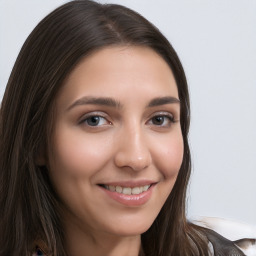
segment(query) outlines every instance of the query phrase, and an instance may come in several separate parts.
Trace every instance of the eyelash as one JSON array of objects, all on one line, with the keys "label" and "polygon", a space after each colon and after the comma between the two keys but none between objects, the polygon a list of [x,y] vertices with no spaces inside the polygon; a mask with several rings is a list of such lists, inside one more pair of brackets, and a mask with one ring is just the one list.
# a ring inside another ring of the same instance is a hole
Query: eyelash
[{"label": "eyelash", "polygon": [[84,124],[89,127],[99,127],[99,125],[98,124],[94,126],[95,125],[90,125],[88,124],[88,120],[91,118],[97,118],[104,119],[109,123],[107,124],[112,124],[111,122],[107,121],[107,118],[103,115],[101,114],[103,113],[93,113],[89,114],[83,117],[83,119],[78,123],[80,124]]},{"label": "eyelash", "polygon": [[[175,123],[176,122],[173,116],[174,115],[172,115],[168,113],[157,113],[152,116],[147,123],[149,122],[151,126],[152,125],[153,125],[157,127],[167,128],[171,126],[171,123]],[[86,126],[91,128],[94,127],[96,128],[102,126],[102,124],[97,123],[96,125],[92,125],[88,124],[88,120],[91,118],[98,118],[102,120],[104,118],[108,126],[112,124],[112,122],[108,121],[106,117],[101,114],[103,113],[92,113],[87,115],[78,123],[81,124],[85,124]],[[165,123],[167,118],[168,120],[168,124],[164,125],[160,124],[161,125],[154,124],[153,121],[154,118],[164,118],[164,121]]]},{"label": "eyelash", "polygon": [[[159,113],[150,118],[150,122],[151,124],[156,126],[159,127],[165,128],[167,127],[168,129],[171,125],[172,124],[176,122],[173,116],[173,115],[165,113],[163,113],[165,114]],[[164,121],[165,123],[167,118],[168,120],[167,122],[169,123],[166,125],[161,125],[163,124],[158,125],[153,123],[153,119],[157,119],[155,118],[164,118]]]}]

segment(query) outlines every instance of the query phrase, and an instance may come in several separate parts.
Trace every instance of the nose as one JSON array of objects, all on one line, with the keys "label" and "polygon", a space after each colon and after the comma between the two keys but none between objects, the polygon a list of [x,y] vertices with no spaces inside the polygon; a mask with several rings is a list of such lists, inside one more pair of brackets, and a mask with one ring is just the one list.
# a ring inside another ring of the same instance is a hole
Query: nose
[{"label": "nose", "polygon": [[145,134],[139,129],[128,129],[121,134],[117,142],[118,145],[117,148],[114,161],[115,161],[115,165],[119,167],[120,168],[127,167],[135,171],[139,171],[144,169],[146,168],[151,164],[152,160],[150,150],[147,144],[146,137],[145,139]]}]

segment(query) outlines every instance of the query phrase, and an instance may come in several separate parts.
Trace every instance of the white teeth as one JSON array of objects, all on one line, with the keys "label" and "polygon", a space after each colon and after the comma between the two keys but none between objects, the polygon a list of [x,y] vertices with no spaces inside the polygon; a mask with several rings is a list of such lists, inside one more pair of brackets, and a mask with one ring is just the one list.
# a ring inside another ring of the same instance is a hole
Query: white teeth
[{"label": "white teeth", "polygon": [[143,186],[143,191],[147,191],[150,186],[151,185],[147,185]]},{"label": "white teeth", "polygon": [[122,193],[122,187],[118,186],[116,186],[115,191],[119,193]]},{"label": "white teeth", "polygon": [[131,193],[134,194],[139,194],[143,191],[139,188],[141,187],[134,187],[133,189],[132,187]]},{"label": "white teeth", "polygon": [[110,191],[114,192],[116,190],[115,186],[111,186],[110,184],[109,189]]},{"label": "white teeth", "polygon": [[122,193],[122,194],[131,195],[136,195],[146,191],[150,188],[150,185],[148,185],[137,187],[130,188],[130,187],[113,186],[111,185],[105,185],[104,187],[109,190],[113,192]]},{"label": "white teeth", "polygon": [[132,189],[128,187],[129,188],[124,187],[126,188],[123,188],[122,193],[127,195],[131,195]]}]

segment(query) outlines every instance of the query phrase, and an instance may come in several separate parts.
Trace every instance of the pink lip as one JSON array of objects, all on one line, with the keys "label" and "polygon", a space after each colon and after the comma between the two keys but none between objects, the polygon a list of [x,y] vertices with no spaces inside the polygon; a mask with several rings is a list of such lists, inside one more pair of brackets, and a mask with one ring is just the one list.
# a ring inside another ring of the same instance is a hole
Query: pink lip
[{"label": "pink lip", "polygon": [[[136,195],[126,195],[121,193],[113,192],[109,190],[104,188],[105,187],[100,187],[110,198],[126,206],[132,207],[133,206],[140,206],[148,202],[152,194],[153,190],[155,186],[155,182],[154,184],[151,184],[151,186],[148,190]],[[125,187],[136,187],[134,186],[129,186],[125,185]],[[117,186],[121,184],[119,182]],[[151,183],[149,183],[144,184],[147,185]],[[142,186],[144,185],[139,185]]]}]

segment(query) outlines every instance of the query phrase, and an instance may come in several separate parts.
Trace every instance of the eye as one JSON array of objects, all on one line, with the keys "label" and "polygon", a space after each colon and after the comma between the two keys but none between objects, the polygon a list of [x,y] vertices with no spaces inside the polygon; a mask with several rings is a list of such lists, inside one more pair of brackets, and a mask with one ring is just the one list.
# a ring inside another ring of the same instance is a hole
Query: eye
[{"label": "eye", "polygon": [[84,118],[83,119],[80,123],[83,124],[88,125],[86,126],[94,127],[110,124],[110,122],[104,117],[97,115],[91,115],[89,116],[88,116]]},{"label": "eye", "polygon": [[161,127],[168,127],[172,124],[170,123],[175,123],[174,117],[170,114],[163,114],[159,115],[156,115],[151,118],[149,122],[149,124]]}]

